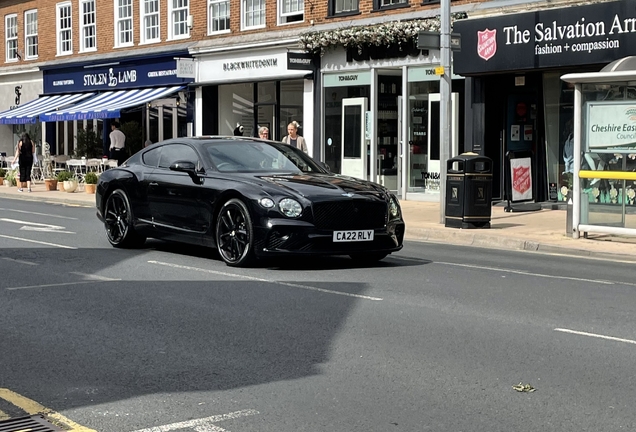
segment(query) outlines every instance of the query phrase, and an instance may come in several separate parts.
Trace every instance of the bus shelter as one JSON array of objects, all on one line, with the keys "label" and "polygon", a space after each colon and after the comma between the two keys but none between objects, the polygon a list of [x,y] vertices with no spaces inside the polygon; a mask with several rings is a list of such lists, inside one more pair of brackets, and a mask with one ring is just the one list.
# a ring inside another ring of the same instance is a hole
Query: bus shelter
[{"label": "bus shelter", "polygon": [[636,236],[636,55],[614,61],[598,72],[565,74],[560,79],[574,86],[572,205],[572,238],[580,238],[581,233],[600,233]]}]

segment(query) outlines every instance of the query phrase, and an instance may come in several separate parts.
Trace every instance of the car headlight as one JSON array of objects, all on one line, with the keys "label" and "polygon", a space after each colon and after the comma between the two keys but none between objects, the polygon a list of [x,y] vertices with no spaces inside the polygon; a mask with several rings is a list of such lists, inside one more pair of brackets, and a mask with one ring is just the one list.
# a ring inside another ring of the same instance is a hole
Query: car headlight
[{"label": "car headlight", "polygon": [[389,209],[392,218],[399,216],[399,206],[396,199],[392,195],[390,198]]},{"label": "car headlight", "polygon": [[279,203],[279,207],[281,211],[285,216],[295,218],[301,215],[302,211],[302,206],[298,201],[288,198],[284,198]]},{"label": "car headlight", "polygon": [[275,205],[274,201],[272,199],[268,198],[262,198],[259,200],[259,204],[263,207],[269,209],[269,208],[273,208]]}]

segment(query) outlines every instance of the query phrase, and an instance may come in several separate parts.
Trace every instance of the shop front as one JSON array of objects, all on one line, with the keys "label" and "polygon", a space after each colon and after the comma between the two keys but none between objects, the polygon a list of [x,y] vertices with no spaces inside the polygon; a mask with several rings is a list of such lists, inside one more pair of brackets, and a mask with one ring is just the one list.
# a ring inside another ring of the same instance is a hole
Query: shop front
[{"label": "shop front", "polygon": [[104,153],[108,154],[110,123],[116,120],[122,125],[122,129],[127,135],[127,146],[130,154],[140,149],[146,139],[156,142],[164,139],[187,135],[188,123],[192,123],[192,99],[189,95],[187,86],[192,79],[177,76],[177,61],[174,57],[187,56],[184,52],[97,63],[78,63],[43,67],[43,95],[40,100],[57,98],[58,102],[43,109],[35,107],[32,116],[44,124],[42,133],[51,147],[51,154],[74,155],[79,130],[94,132],[97,137],[101,137]]},{"label": "shop front", "polygon": [[[440,171],[443,165],[440,161],[440,77],[436,74],[440,59],[439,51],[413,49],[401,52],[367,52],[339,47],[325,53],[322,65],[323,107],[321,156],[333,172],[378,182],[399,195],[402,199],[439,201]],[[463,78],[453,74],[452,91],[451,141],[454,155],[463,151]]]},{"label": "shop front", "polygon": [[[15,113],[27,102],[38,97],[42,92],[43,85],[42,72],[36,68],[26,71],[5,73],[0,75],[0,112]],[[40,133],[39,124],[28,121],[24,121],[13,117],[7,118],[0,118],[0,157],[10,157],[14,155],[16,145],[22,132],[28,132],[33,139],[39,144]]]},{"label": "shop front", "polygon": [[292,51],[292,46],[278,46],[247,49],[224,50],[212,52],[192,52],[196,59],[197,74],[196,87],[195,129],[197,135],[237,135],[257,137],[259,128],[266,127],[269,131],[269,139],[280,141],[287,133],[287,125],[292,122],[298,123],[298,133],[306,139],[309,154],[314,156],[314,108],[316,96],[313,79],[316,59],[309,54]]},{"label": "shop front", "polygon": [[[596,72],[614,60],[636,54],[636,11],[631,0],[559,7],[517,14],[509,14],[454,22],[454,31],[461,34],[463,50],[454,53],[455,73],[466,76],[466,136],[472,143],[472,150],[494,159],[493,198],[504,199],[510,194],[531,192],[533,201],[569,201],[573,186],[574,158],[573,134],[574,116],[574,84],[560,79],[566,73]],[[593,90],[596,100],[636,99],[636,81],[618,85],[600,84]],[[519,172],[511,169],[509,159],[520,154],[530,156],[530,182],[518,182],[513,179]],[[586,166],[593,170],[611,165],[614,155],[608,153],[591,156]],[[530,190],[517,190],[518,186]],[[601,188],[611,188],[608,183]]]}]

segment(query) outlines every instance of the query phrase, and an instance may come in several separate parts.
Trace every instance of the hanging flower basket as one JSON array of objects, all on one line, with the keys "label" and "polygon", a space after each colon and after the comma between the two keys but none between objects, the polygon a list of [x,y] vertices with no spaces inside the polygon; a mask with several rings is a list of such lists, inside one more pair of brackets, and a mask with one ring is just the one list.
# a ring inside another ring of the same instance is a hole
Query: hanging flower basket
[{"label": "hanging flower basket", "polygon": [[[321,31],[309,32],[300,35],[300,44],[302,48],[311,53],[317,53],[324,54],[328,49],[338,46],[342,46],[346,48],[357,48],[360,53],[364,48],[379,47],[385,50],[389,47],[397,46],[398,52],[405,46],[409,51],[416,44],[419,31],[428,31],[439,32],[441,24],[439,16],[432,18],[404,21],[394,21],[371,26],[356,26],[320,32]],[[451,24],[457,20],[466,18],[466,13],[451,14]]]}]

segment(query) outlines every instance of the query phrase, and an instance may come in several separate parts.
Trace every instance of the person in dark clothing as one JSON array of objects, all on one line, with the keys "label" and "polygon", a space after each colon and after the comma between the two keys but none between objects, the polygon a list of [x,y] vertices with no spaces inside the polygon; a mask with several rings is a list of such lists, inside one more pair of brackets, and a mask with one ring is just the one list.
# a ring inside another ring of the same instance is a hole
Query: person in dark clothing
[{"label": "person in dark clothing", "polygon": [[31,175],[34,159],[35,147],[28,133],[23,133],[16,149],[16,154],[13,163],[17,160],[19,164],[20,183],[19,192],[23,192],[23,187],[27,187],[28,192],[32,192],[31,185]]}]

